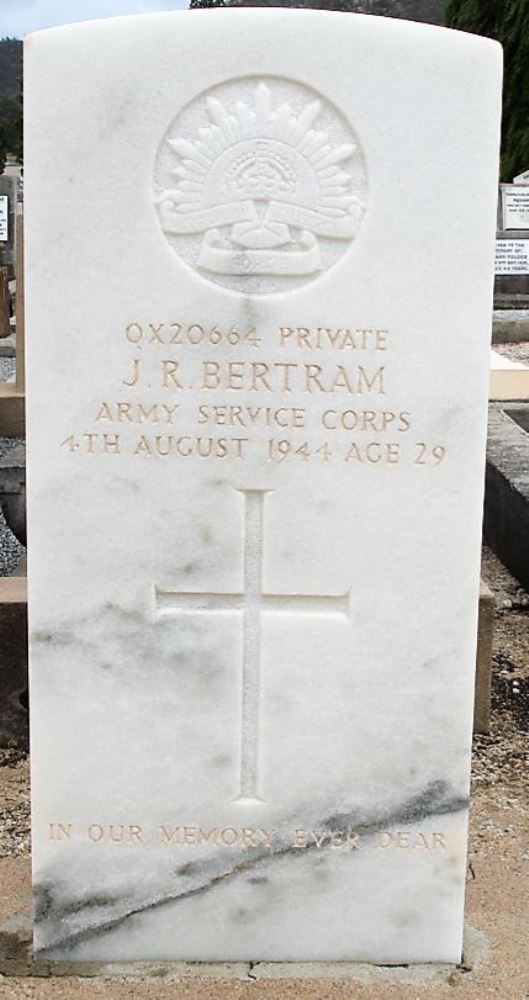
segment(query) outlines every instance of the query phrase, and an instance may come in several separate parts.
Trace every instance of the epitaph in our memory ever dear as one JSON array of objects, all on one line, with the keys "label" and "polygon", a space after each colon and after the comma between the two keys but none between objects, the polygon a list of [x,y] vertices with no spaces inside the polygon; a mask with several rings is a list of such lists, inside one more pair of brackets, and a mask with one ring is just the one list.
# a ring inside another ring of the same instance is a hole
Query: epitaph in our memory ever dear
[{"label": "epitaph in our memory ever dear", "polygon": [[496,196],[501,62],[496,43],[440,29],[377,18],[312,11],[217,10],[119,18],[44,32],[26,39],[28,423],[31,460],[29,511],[35,950],[41,956],[63,959],[353,960],[389,963],[460,960],[461,948]]}]

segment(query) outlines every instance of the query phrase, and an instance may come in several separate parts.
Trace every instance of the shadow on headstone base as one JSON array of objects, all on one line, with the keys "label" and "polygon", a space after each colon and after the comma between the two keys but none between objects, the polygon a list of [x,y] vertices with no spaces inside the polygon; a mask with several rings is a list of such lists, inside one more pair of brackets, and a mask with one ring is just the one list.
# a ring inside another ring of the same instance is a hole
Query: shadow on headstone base
[{"label": "shadow on headstone base", "polygon": [[459,965],[436,963],[409,965],[378,966],[366,963],[334,962],[269,963],[265,962],[140,962],[128,963],[62,962],[33,959],[31,943],[31,918],[17,913],[0,923],[0,977],[33,977],[37,978],[80,977],[84,979],[168,983],[192,979],[260,981],[265,980],[310,980],[349,981],[367,985],[409,985],[415,987],[457,986],[462,984],[463,979],[487,961],[490,951],[486,935],[466,925],[462,959]]}]

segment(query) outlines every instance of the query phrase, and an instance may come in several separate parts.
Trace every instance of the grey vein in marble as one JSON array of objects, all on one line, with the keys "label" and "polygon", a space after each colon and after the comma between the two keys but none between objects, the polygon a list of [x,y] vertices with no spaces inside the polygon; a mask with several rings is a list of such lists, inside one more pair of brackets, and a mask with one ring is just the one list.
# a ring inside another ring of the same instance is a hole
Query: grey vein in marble
[{"label": "grey vein in marble", "polygon": [[[115,897],[110,887],[102,894],[84,899],[59,900],[55,895],[52,878],[42,880],[34,886],[35,917],[43,943],[37,952],[40,957],[55,957],[57,952],[66,952],[81,942],[98,935],[105,935],[133,916],[204,893],[226,880],[250,871],[262,862],[271,863],[287,856],[295,860],[318,848],[315,843],[298,850],[287,842],[287,835],[278,830],[279,836],[269,850],[263,847],[239,851],[227,867],[224,854],[217,852],[205,857],[202,863],[194,861],[185,863],[177,868],[173,874],[188,881],[184,888],[167,892],[154,898],[148,896],[131,904],[130,898]],[[318,823],[311,820],[316,829],[328,831],[351,829],[364,838],[369,838],[381,830],[416,823],[422,820],[457,813],[468,807],[468,799],[454,793],[444,781],[433,782],[422,792],[389,813],[367,816],[354,811],[328,815]],[[296,824],[304,823],[304,815],[301,809],[296,816]],[[103,911],[95,922],[92,912],[99,909]],[[288,829],[288,823],[281,824]]]}]

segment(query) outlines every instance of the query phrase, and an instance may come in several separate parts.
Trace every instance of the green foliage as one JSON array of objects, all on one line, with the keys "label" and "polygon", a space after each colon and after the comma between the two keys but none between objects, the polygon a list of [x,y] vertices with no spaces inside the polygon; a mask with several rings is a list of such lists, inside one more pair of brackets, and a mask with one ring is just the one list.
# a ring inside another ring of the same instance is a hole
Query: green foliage
[{"label": "green foliage", "polygon": [[22,43],[19,39],[4,38],[0,40],[0,93],[15,97],[20,96],[22,89]]},{"label": "green foliage", "polygon": [[0,173],[4,169],[7,152],[14,154],[18,159],[22,159],[22,43],[16,39],[5,38],[0,41]]},{"label": "green foliage", "polygon": [[450,27],[496,39],[504,46],[504,79],[502,145],[502,179],[508,180],[529,167],[529,0],[449,0],[446,10],[446,23]]},{"label": "green foliage", "polygon": [[0,170],[4,169],[7,151],[11,153],[18,159],[22,160],[22,103],[20,99],[0,94]]},{"label": "green foliage", "polygon": [[202,8],[223,7],[227,5],[223,0],[191,0],[189,5],[190,9],[197,8]]}]

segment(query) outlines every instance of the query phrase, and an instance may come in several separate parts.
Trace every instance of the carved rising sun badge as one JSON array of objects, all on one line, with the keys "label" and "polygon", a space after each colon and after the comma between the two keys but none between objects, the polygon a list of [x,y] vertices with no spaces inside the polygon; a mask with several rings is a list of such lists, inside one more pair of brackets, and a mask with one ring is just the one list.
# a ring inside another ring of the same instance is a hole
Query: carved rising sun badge
[{"label": "carved rising sun badge", "polygon": [[251,293],[286,291],[316,276],[336,261],[356,234],[364,212],[366,180],[363,155],[356,136],[335,108],[304,86],[285,80],[243,80],[231,81],[197,98],[176,117],[161,145],[156,164],[156,203],[162,230],[177,253],[204,276],[228,288]]}]

